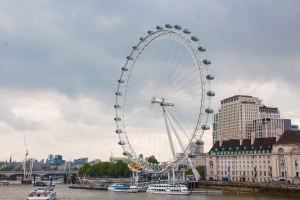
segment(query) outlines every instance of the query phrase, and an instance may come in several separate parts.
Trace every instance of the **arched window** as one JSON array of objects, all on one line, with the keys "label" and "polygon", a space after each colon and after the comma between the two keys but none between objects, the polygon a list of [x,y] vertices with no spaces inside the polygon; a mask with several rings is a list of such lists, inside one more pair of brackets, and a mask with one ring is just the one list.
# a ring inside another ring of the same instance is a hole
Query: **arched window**
[{"label": "arched window", "polygon": [[283,148],[279,148],[278,151],[278,153],[284,153],[284,152]]}]

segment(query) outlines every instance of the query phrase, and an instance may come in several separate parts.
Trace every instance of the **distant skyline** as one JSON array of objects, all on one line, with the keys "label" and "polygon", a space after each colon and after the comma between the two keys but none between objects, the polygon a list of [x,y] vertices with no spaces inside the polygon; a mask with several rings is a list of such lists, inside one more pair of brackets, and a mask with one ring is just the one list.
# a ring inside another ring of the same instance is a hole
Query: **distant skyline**
[{"label": "distant skyline", "polygon": [[[220,100],[238,94],[248,94],[255,86],[269,78],[270,80],[256,90],[250,95],[261,98],[266,106],[277,106],[281,113],[281,118],[291,119],[293,124],[300,124],[299,86],[300,62],[300,27],[298,23],[300,6],[300,0],[281,1],[277,0],[253,1],[236,0],[226,1],[172,1],[168,0],[140,1],[111,1],[107,2],[85,1],[23,1],[5,0],[0,2],[0,133],[1,140],[0,160],[4,161],[12,155],[13,160],[21,161],[25,156],[25,148],[23,135],[26,135],[29,156],[39,160],[47,158],[48,154],[62,155],[65,160],[87,157],[91,160],[98,159],[108,162],[112,150],[114,156],[122,156],[123,149],[118,145],[118,137],[115,132],[116,126],[114,120],[115,114],[114,105],[118,79],[128,56],[141,37],[147,35],[147,30],[154,30],[157,25],[178,24],[191,30],[192,34],[199,37],[199,45],[206,47],[205,57],[212,61],[209,72],[215,76],[211,89],[217,94],[212,100],[212,107],[216,112],[220,106]],[[211,129],[203,137],[206,152],[212,147]],[[212,125],[210,116],[208,125]]]}]

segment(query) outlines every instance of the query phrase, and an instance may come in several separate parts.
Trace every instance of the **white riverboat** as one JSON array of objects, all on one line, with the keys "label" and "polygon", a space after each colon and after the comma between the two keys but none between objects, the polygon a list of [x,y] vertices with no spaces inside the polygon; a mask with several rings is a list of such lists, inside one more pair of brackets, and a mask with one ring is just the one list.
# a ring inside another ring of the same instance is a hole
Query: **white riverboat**
[{"label": "white riverboat", "polygon": [[161,194],[179,195],[188,195],[191,193],[185,185],[180,185],[162,184],[150,184],[146,192],[148,193]]},{"label": "white riverboat", "polygon": [[57,196],[54,188],[44,187],[39,187],[33,191],[31,191],[28,195],[27,200],[52,200],[56,199],[56,195]]},{"label": "white riverboat", "polygon": [[108,191],[121,192],[136,193],[138,192],[138,187],[136,186],[123,185],[117,184],[113,184],[108,186]]}]

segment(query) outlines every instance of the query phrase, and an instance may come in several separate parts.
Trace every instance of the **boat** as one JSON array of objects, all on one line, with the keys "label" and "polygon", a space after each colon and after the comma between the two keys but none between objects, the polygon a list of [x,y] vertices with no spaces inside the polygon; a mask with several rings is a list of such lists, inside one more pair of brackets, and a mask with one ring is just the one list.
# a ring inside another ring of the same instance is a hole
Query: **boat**
[{"label": "boat", "polygon": [[139,189],[138,188],[137,186],[124,185],[116,184],[112,184],[108,186],[108,191],[121,192],[136,193],[137,193]]},{"label": "boat", "polygon": [[52,181],[36,181],[34,184],[34,186],[50,186],[50,182],[51,183],[51,187],[55,186],[56,183]]},{"label": "boat", "polygon": [[163,184],[150,184],[146,192],[148,193],[161,194],[178,195],[188,195],[191,193],[185,185],[178,184],[180,185]]},{"label": "boat", "polygon": [[56,195],[57,196],[55,191],[54,188],[44,187],[39,187],[33,191],[31,191],[28,195],[27,200],[52,200],[56,199]]},{"label": "boat", "polygon": [[10,185],[10,182],[5,180],[6,181],[0,181],[0,185]]}]

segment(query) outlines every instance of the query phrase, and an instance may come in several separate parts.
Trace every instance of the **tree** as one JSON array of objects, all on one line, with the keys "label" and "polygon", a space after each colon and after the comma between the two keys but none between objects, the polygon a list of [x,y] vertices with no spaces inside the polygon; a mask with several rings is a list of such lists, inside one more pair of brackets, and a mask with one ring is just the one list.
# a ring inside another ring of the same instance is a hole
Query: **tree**
[{"label": "tree", "polygon": [[99,169],[99,175],[101,176],[108,175],[108,170],[110,166],[111,163],[107,162],[104,162],[100,163],[100,165],[98,171]]},{"label": "tree", "polygon": [[72,170],[78,170],[78,168],[77,167],[73,167]]},{"label": "tree", "polygon": [[85,173],[87,175],[91,175],[91,168],[88,168]]},{"label": "tree", "polygon": [[110,163],[109,170],[108,168],[107,174],[111,176],[114,176],[115,174],[115,165],[117,164],[113,163]]},{"label": "tree", "polygon": [[91,167],[89,163],[87,163],[79,169],[79,174],[85,174],[87,169]]},{"label": "tree", "polygon": [[[197,166],[196,169],[202,178],[203,176],[204,178],[204,172],[205,174],[204,170],[205,166]],[[193,175],[192,169],[189,169],[189,170],[185,172],[185,175]]]},{"label": "tree", "polygon": [[124,171],[125,167],[123,162],[120,160],[118,160],[115,166],[115,175],[119,177],[122,176],[123,178],[124,174]]},{"label": "tree", "polygon": [[128,166],[127,164],[124,170],[124,177],[130,177],[130,171]]},{"label": "tree", "polygon": [[2,168],[1,167],[0,171],[10,171],[16,166],[7,166]]},{"label": "tree", "polygon": [[155,157],[153,156],[151,156],[148,160],[149,163],[158,164],[159,163]]}]

